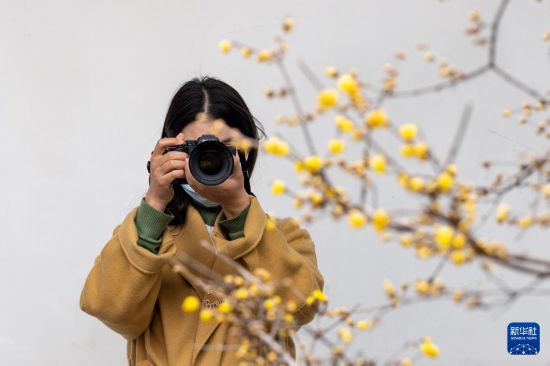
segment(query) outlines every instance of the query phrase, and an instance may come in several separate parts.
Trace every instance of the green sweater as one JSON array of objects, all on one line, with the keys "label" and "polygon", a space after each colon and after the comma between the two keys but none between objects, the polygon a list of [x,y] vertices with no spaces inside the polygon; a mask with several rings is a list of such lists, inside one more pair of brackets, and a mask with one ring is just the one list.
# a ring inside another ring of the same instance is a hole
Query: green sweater
[{"label": "green sweater", "polygon": [[[154,253],[158,253],[162,240],[162,235],[167,225],[174,217],[174,215],[159,211],[145,202],[143,197],[136,213],[135,222],[138,234],[138,244]],[[219,223],[228,239],[231,240],[244,236],[244,225],[250,205],[250,204],[235,217],[228,220],[223,212]],[[191,199],[191,203],[196,208],[207,225],[213,226],[216,218],[218,214],[221,210],[221,206],[218,206],[210,208],[202,205],[196,202]]]}]

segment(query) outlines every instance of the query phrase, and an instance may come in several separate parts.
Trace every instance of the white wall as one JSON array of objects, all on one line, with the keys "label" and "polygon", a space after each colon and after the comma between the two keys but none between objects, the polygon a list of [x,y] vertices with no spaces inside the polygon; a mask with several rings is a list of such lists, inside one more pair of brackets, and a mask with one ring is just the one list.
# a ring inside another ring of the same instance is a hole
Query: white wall
[{"label": "white wall", "polygon": [[[53,1],[2,0],[0,4],[0,104],[1,206],[0,217],[3,246],[0,258],[0,286],[4,290],[0,307],[0,363],[7,365],[125,365],[125,340],[79,309],[78,300],[86,275],[113,229],[138,202],[147,187],[146,161],[159,135],[170,98],[181,83],[203,73],[222,78],[240,91],[252,110],[269,132],[295,133],[273,123],[276,113],[291,114],[291,103],[265,101],[263,87],[283,85],[276,68],[244,60],[237,54],[221,55],[216,47],[221,38],[237,39],[259,47],[272,46],[272,35],[280,29],[280,22],[287,14],[295,18],[296,32],[290,35],[289,66],[307,108],[314,106],[313,89],[298,72],[294,62],[302,57],[319,75],[328,64],[345,69],[355,65],[364,78],[376,83],[382,78],[382,64],[390,60],[395,47],[410,51],[410,60],[401,72],[400,86],[407,89],[437,81],[436,67],[423,63],[414,45],[423,40],[458,67],[469,70],[482,62],[486,51],[475,47],[462,34],[469,9],[478,6],[489,21],[499,1],[374,0],[329,2],[289,1],[256,2],[248,1]],[[476,82],[420,99],[407,99],[386,103],[393,120],[417,122],[427,133],[437,153],[445,154],[465,101],[475,101],[473,123],[458,162],[462,178],[484,181],[485,175],[476,163],[481,159],[513,160],[517,154],[528,150],[543,151],[544,141],[534,137],[534,128],[500,118],[500,109],[516,106],[527,97],[491,75]],[[506,354],[505,327],[511,321],[538,321],[544,334],[550,325],[547,298],[530,297],[492,313],[468,312],[445,301],[398,310],[386,318],[378,330],[362,338],[366,354],[382,360],[408,340],[430,334],[443,351],[438,364],[455,365],[519,364]],[[343,223],[326,226],[326,219],[309,228],[316,241],[320,267],[326,278],[326,291],[336,305],[376,305],[385,301],[380,284],[386,277],[398,282],[428,275],[436,265],[436,260],[421,262],[395,244],[383,244],[368,229],[359,237]],[[549,45],[541,40],[542,31],[549,31],[550,9],[548,1],[513,1],[505,18],[499,51],[506,68],[541,91],[549,89]],[[282,216],[294,214],[289,200],[276,200],[269,194],[269,181],[282,177],[297,187],[291,164],[262,156],[252,183],[263,207]],[[547,233],[535,231],[514,242],[515,230],[506,231],[487,225],[486,236],[507,241],[518,251],[537,252],[550,257]],[[491,287],[474,264],[459,270],[445,269],[441,276],[452,285]],[[332,132],[332,121],[314,128],[320,150]],[[380,195],[385,208],[403,205],[393,187]],[[531,365],[541,365],[550,359],[544,335],[541,355],[529,359]],[[529,280],[499,270],[512,283],[519,286]],[[511,203],[521,203],[526,198],[514,197]]]}]

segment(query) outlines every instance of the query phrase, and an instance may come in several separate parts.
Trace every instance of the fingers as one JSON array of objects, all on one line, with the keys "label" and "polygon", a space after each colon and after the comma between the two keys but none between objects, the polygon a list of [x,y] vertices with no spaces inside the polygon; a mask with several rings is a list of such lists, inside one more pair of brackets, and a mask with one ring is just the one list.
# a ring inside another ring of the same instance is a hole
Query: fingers
[{"label": "fingers", "polygon": [[161,164],[159,168],[158,169],[159,174],[163,175],[177,169],[182,170],[184,170],[186,165],[185,162],[186,158],[184,157],[180,159],[178,154],[178,157],[174,159],[167,159],[163,162]]},{"label": "fingers", "polygon": [[184,142],[184,134],[180,132],[175,138],[162,138],[158,140],[154,150],[153,149],[152,157],[156,157],[161,156],[164,154],[164,150],[166,147],[180,144]]},{"label": "fingers", "polygon": [[163,175],[158,178],[159,183],[164,186],[169,186],[175,179],[179,178],[183,178],[185,175],[184,171],[180,169],[174,169]]},{"label": "fingers", "polygon": [[181,144],[184,142],[184,133],[180,133],[174,138],[163,138],[158,141],[152,153],[151,162],[151,173],[161,185],[168,186],[174,179],[186,176],[183,170],[184,165],[183,160],[187,159],[187,154],[179,151],[172,151],[165,154],[164,151],[166,147]]}]

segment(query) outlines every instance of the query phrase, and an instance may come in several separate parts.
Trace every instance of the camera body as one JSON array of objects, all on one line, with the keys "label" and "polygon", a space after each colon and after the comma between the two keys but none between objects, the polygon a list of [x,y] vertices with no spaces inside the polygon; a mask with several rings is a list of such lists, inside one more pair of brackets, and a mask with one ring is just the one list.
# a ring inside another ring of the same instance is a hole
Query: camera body
[{"label": "camera body", "polygon": [[[236,148],[225,144],[218,139],[215,135],[205,134],[194,140],[185,140],[184,144],[166,147],[164,153],[175,151],[187,152],[189,159],[189,168],[190,172],[196,180],[205,185],[216,185],[221,183],[227,179],[232,173],[234,164],[233,161],[233,155],[237,152]],[[173,181],[172,185],[177,185],[187,183],[186,178],[178,178]]]}]

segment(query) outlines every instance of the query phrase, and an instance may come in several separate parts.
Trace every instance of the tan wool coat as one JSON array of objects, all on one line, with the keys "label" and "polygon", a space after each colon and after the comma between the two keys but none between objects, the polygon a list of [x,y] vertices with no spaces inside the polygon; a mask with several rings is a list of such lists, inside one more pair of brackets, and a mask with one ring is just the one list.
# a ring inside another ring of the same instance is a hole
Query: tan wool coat
[{"label": "tan wool coat", "polygon": [[[304,298],[316,289],[323,290],[324,280],[318,268],[314,244],[308,232],[290,218],[275,219],[276,227],[270,230],[266,226],[268,217],[255,196],[251,195],[251,203],[244,226],[244,236],[231,240],[226,239],[218,223],[221,211],[210,235],[197,209],[189,204],[186,222],[182,225],[168,225],[162,236],[162,242],[158,255],[138,245],[138,235],[135,223],[137,206],[129,212],[121,224],[116,226],[111,237],[98,255],[86,279],[80,298],[80,306],[83,311],[101,320],[106,326],[123,336],[127,342],[127,357],[130,366],[237,365],[235,351],[222,351],[214,345],[239,344],[239,339],[231,330],[231,324],[214,319],[207,322],[200,321],[198,312],[183,312],[180,307],[185,296],[194,295],[200,299],[202,309],[219,300],[206,293],[190,278],[185,278],[174,272],[168,262],[171,257],[181,252],[199,261],[216,273],[224,274],[235,273],[235,269],[219,258],[218,253],[224,253],[251,271],[257,268],[266,268],[274,279],[289,278],[300,296],[289,289],[281,290],[282,300],[293,300],[299,305],[295,317],[300,326],[310,322],[314,316],[314,311],[305,303]],[[295,347],[292,337],[280,341],[295,358]],[[211,251],[198,244],[201,239],[211,242],[216,252]]]}]

